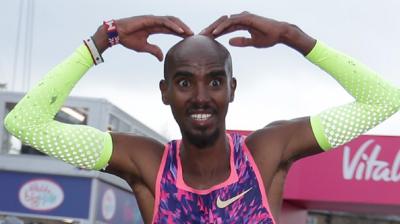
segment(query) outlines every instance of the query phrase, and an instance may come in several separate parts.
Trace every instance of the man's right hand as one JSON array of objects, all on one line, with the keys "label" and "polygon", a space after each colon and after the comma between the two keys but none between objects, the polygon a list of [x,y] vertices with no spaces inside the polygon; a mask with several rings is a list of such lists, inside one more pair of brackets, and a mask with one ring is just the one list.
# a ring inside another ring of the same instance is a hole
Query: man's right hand
[{"label": "man's right hand", "polygon": [[[193,35],[193,33],[189,27],[178,18],[171,16],[159,16],[148,15],[144,16],[137,16],[115,20],[119,37],[120,44],[129,49],[139,52],[146,52],[155,56],[159,61],[163,61],[163,54],[160,48],[156,45],[152,44],[147,41],[148,37],[153,34],[169,34],[179,36],[183,38]],[[109,46],[108,43],[106,29],[102,24],[98,29],[93,38],[101,55]]]}]

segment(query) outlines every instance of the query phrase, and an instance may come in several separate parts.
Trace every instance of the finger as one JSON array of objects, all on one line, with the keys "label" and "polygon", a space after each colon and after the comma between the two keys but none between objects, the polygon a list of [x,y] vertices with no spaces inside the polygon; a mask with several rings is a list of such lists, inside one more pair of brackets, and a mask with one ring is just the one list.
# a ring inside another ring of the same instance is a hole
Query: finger
[{"label": "finger", "polygon": [[253,40],[251,38],[241,37],[234,37],[229,40],[229,44],[233,46],[240,47],[254,46]]},{"label": "finger", "polygon": [[247,27],[248,26],[238,25],[232,25],[230,26],[221,32],[217,35],[214,35],[215,39],[216,38],[223,35],[237,31],[248,31],[249,33],[251,32],[251,28]]},{"label": "finger", "polygon": [[[186,34],[184,27],[179,26],[179,25],[171,20],[167,17],[163,17],[165,18],[163,19],[161,25],[175,32],[176,35],[179,36],[183,37],[187,36],[187,32]],[[191,32],[190,30],[189,33]]]},{"label": "finger", "polygon": [[243,12],[236,14],[234,14],[230,15],[230,18],[241,16],[245,15],[249,15],[251,13],[247,11],[243,11]]},{"label": "finger", "polygon": [[244,13],[246,14],[239,14],[233,15],[229,18],[217,26],[212,32],[213,36],[218,36],[238,30],[247,30],[251,29],[251,23],[249,20],[248,13]]},{"label": "finger", "polygon": [[171,20],[167,17],[158,17],[155,23],[149,24],[146,28],[149,32],[150,34],[161,33],[168,34],[172,34],[181,37],[186,37],[192,33],[192,31],[191,30],[184,27],[180,27],[178,24]]},{"label": "finger", "polygon": [[149,28],[145,31],[150,35],[157,34],[168,34],[178,36],[183,38],[187,36],[186,34],[181,34],[177,33],[173,30],[167,27],[157,26],[159,27],[155,27]]},{"label": "finger", "polygon": [[234,18],[229,18],[217,26],[212,30],[212,35],[217,37],[230,32],[227,32],[228,28],[229,29],[231,33],[232,32],[236,30],[232,29],[235,25],[238,25],[238,20]]},{"label": "finger", "polygon": [[180,36],[180,34],[178,34],[173,30],[169,29],[171,28],[160,26],[156,27],[152,27],[147,29],[146,31],[149,35],[156,34],[169,34],[176,35]]},{"label": "finger", "polygon": [[142,50],[143,52],[147,52],[153,55],[161,62],[163,59],[163,54],[161,50],[158,46],[153,44],[147,43]]},{"label": "finger", "polygon": [[218,19],[215,21],[210,25],[202,30],[199,34],[202,35],[208,36],[212,36],[212,31],[221,23],[227,19],[228,19],[228,16],[224,15],[225,16],[222,16]]},{"label": "finger", "polygon": [[167,17],[171,20],[184,30],[184,33],[188,36],[190,36],[194,34],[192,30],[182,21],[179,18],[171,16],[169,17]]}]

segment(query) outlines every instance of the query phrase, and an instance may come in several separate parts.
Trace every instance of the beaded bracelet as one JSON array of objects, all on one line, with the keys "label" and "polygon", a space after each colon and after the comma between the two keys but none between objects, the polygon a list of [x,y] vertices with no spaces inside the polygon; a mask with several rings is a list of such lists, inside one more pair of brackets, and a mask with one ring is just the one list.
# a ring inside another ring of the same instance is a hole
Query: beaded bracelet
[{"label": "beaded bracelet", "polygon": [[108,21],[104,21],[103,25],[105,26],[107,33],[109,45],[111,47],[115,45],[119,44],[119,38],[116,25],[115,20],[112,20]]}]

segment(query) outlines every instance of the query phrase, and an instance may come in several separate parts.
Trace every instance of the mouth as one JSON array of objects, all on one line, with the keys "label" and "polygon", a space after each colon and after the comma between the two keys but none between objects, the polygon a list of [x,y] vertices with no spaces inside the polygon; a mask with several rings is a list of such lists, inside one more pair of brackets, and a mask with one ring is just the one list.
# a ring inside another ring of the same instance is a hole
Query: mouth
[{"label": "mouth", "polygon": [[192,106],[194,107],[189,108],[187,112],[187,117],[193,127],[202,129],[213,126],[215,124],[217,116],[217,111],[213,108],[209,106],[200,108],[201,107],[196,107]]},{"label": "mouth", "polygon": [[192,114],[191,113],[190,118],[196,121],[206,121],[212,117],[212,114],[210,113],[194,113],[196,114]]}]

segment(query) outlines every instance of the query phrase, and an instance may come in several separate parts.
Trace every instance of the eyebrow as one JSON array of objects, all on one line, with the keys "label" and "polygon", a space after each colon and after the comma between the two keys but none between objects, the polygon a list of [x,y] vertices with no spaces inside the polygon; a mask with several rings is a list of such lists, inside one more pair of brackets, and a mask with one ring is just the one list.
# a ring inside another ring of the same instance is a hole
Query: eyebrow
[{"label": "eyebrow", "polygon": [[193,73],[186,71],[178,71],[173,75],[172,79],[174,79],[182,77],[192,77],[194,76]]},{"label": "eyebrow", "polygon": [[[214,78],[219,77],[226,77],[227,75],[226,71],[222,69],[220,70],[215,70],[208,73],[207,72],[207,76]],[[189,78],[194,76],[194,74],[188,71],[178,71],[173,75],[172,79],[176,79],[182,77],[189,77]]]},{"label": "eyebrow", "polygon": [[226,71],[224,70],[215,70],[210,72],[206,75],[209,76],[210,76],[214,78],[217,77],[226,77],[227,75]]}]

